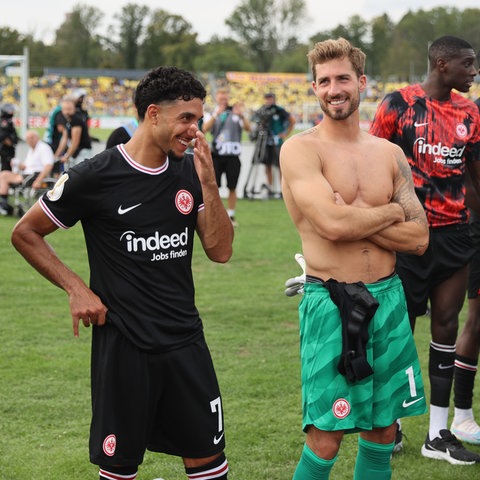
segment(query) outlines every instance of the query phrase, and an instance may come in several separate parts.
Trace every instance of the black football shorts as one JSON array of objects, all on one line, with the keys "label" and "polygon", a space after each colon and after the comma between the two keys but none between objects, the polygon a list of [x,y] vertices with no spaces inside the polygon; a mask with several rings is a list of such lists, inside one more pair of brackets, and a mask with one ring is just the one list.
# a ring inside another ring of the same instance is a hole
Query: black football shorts
[{"label": "black football shorts", "polygon": [[111,324],[94,328],[92,343],[92,419],[90,437],[90,459],[92,463],[103,466],[124,465],[134,466],[142,464],[145,449],[190,458],[205,458],[220,453],[225,446],[223,414],[220,392],[210,353],[203,336],[192,344],[165,353],[152,353],[141,351],[128,340]]}]

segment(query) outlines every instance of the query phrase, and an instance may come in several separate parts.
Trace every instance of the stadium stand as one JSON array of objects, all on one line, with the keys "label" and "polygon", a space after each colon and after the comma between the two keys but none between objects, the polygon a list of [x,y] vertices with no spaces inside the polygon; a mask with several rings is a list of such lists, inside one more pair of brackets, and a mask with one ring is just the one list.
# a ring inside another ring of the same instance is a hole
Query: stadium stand
[{"label": "stadium stand", "polygon": [[[132,104],[132,95],[141,71],[137,72],[137,79],[123,72],[115,72],[118,76],[107,76],[106,72],[100,71],[103,75],[96,75],[89,71],[87,76],[67,76],[58,72],[51,72],[40,77],[29,78],[29,115],[36,120],[36,126],[41,126],[41,119],[47,118],[49,113],[58,104],[58,99],[78,88],[84,88],[87,92],[86,107],[92,118],[117,117],[134,117],[135,113]],[[232,100],[242,100],[252,113],[263,104],[263,94],[268,91],[276,94],[278,104],[283,106],[295,116],[297,124],[306,126],[317,123],[321,119],[318,115],[318,104],[311,88],[310,81],[307,74],[235,72],[228,72],[223,76],[216,77],[210,74],[200,75],[209,93],[205,106],[206,111],[212,110],[214,93],[219,86],[229,86]],[[407,84],[392,82],[378,82],[369,80],[369,86],[362,101],[361,119],[368,122],[372,119],[377,104],[385,94]],[[20,85],[19,78],[0,75],[0,103],[12,103],[19,106],[20,96]],[[466,96],[473,100],[480,97],[480,86],[477,82]]]}]

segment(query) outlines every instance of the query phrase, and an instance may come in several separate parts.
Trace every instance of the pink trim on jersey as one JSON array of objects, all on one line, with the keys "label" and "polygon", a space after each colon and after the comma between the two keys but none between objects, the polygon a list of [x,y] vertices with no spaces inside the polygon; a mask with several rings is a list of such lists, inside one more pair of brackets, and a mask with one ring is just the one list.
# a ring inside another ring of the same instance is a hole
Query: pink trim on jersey
[{"label": "pink trim on jersey", "polygon": [[130,157],[124,148],[124,144],[119,144],[121,145],[117,145],[117,148],[127,162],[135,169],[144,173],[152,175],[158,175],[166,171],[169,165],[169,161],[168,156],[165,162],[161,167],[156,168],[152,168],[146,167],[140,164]]},{"label": "pink trim on jersey", "polygon": [[200,204],[197,211],[199,212],[204,210],[205,208],[205,204],[203,203],[201,204]]},{"label": "pink trim on jersey", "polygon": [[65,229],[65,230],[70,228],[71,227],[65,225],[56,218],[47,206],[43,200],[43,198],[39,198],[39,204],[42,209],[44,212],[50,219],[54,223],[60,228]]}]

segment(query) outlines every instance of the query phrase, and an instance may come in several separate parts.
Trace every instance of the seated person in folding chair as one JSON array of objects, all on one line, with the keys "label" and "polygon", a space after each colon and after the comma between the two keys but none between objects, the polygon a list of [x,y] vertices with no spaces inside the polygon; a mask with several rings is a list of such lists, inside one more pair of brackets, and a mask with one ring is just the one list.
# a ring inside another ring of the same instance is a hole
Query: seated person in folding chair
[{"label": "seated person in folding chair", "polygon": [[12,185],[21,184],[26,187],[37,189],[41,188],[43,182],[50,174],[55,160],[53,152],[48,144],[41,140],[37,131],[33,130],[28,130],[25,137],[25,141],[30,146],[24,162],[20,164],[20,172],[16,173],[6,170],[0,171],[0,215],[8,215],[13,213],[13,208],[7,201],[9,189]]}]

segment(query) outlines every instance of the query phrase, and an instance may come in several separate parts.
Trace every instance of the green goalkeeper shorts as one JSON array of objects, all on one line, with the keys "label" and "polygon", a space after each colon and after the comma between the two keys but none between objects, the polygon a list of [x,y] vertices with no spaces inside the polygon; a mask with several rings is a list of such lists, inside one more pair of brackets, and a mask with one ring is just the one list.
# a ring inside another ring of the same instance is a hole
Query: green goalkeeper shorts
[{"label": "green goalkeeper shorts", "polygon": [[326,288],[321,283],[306,283],[304,295],[299,305],[301,370],[302,383],[303,425],[305,431],[310,424],[324,431],[343,430],[348,433],[391,425],[396,419],[423,414],[427,411],[424,389],[417,353],[408,317],[403,288],[399,276],[395,275],[385,280],[365,285],[380,304],[368,327],[369,337],[366,348],[366,357],[374,372],[370,377],[352,383],[339,373],[338,366],[342,350],[342,324],[338,309],[332,301]]}]

